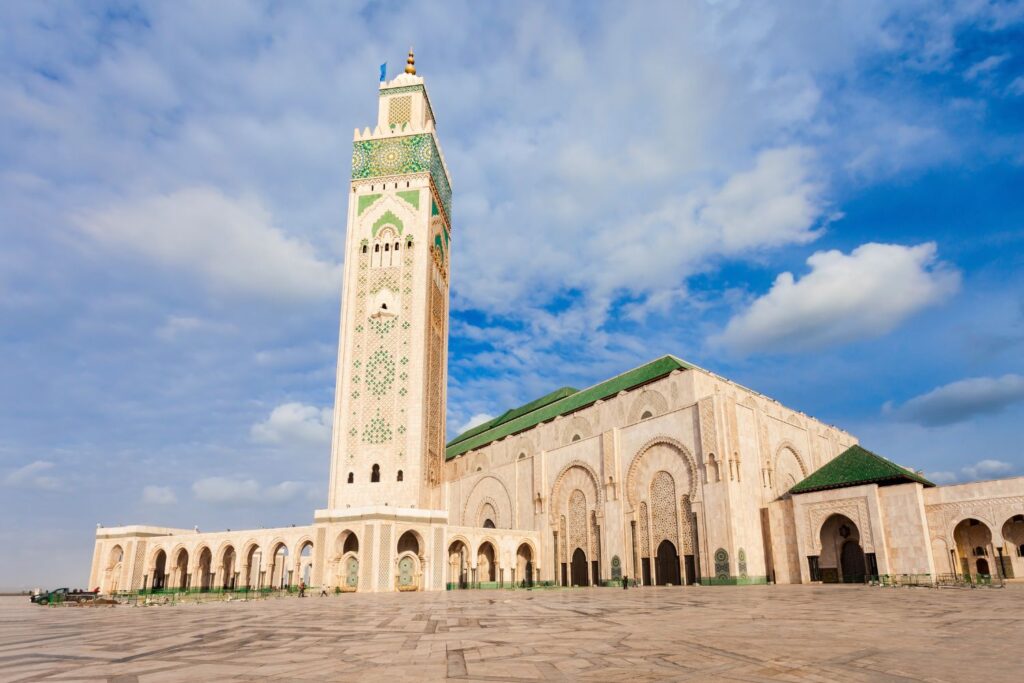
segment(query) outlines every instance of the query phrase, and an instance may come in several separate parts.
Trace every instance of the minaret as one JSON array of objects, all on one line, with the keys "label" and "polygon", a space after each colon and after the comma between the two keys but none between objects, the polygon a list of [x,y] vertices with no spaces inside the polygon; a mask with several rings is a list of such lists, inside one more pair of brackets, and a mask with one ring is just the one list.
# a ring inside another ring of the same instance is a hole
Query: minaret
[{"label": "minaret", "polygon": [[331,473],[328,506],[333,511],[374,506],[440,509],[443,505],[440,488],[444,458],[448,322],[451,185],[435,129],[435,120],[422,76],[417,76],[411,48],[404,73],[380,85],[377,126],[355,131],[348,213],[333,429]]}]

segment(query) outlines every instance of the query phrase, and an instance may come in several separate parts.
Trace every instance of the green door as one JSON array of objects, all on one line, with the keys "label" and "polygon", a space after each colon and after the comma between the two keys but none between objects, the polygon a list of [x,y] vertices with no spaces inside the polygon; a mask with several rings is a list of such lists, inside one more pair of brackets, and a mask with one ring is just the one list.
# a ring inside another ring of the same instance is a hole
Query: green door
[{"label": "green door", "polygon": [[414,582],[414,561],[412,557],[406,556],[399,561],[399,587],[405,587],[412,586]]},{"label": "green door", "polygon": [[353,589],[357,587],[358,583],[359,563],[357,557],[349,557],[346,562],[345,581],[347,586]]}]

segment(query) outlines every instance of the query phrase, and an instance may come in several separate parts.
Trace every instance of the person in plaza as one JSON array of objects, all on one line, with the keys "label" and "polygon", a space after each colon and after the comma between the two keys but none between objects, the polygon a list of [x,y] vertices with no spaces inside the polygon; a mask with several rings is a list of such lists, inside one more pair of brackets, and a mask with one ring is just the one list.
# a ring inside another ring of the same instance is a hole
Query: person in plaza
[{"label": "person in plaza", "polygon": [[299,591],[299,597],[305,597],[305,592],[306,586],[304,582],[304,580],[300,579],[299,586],[298,585]]},{"label": "person in plaza", "polygon": [[629,577],[625,574],[622,579],[622,586],[624,590],[628,590],[629,585]]}]

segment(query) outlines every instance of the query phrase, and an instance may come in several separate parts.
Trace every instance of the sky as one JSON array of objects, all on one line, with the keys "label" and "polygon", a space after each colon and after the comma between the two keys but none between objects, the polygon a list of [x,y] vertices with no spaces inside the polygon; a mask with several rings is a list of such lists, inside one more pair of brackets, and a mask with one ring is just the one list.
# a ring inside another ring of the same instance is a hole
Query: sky
[{"label": "sky", "polygon": [[670,352],[855,434],[862,444],[943,484],[1024,474],[1020,427],[1024,414],[1024,2],[564,2],[221,2],[0,2],[0,539],[7,549],[0,567],[0,588],[85,584],[96,526],[140,523],[211,530],[307,524],[325,503],[351,135],[375,122],[379,64],[398,74],[410,44],[427,85],[453,184],[452,287],[447,435],[562,386],[585,387]]}]

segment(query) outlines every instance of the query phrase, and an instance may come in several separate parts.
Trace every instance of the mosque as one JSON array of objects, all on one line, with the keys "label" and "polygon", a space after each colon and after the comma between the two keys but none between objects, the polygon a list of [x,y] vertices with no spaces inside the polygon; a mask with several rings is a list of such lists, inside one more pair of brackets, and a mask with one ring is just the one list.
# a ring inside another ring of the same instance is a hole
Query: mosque
[{"label": "mosque", "polygon": [[89,584],[108,592],[147,589],[195,590],[282,587],[304,583],[345,592],[427,591],[551,584],[567,586],[617,585],[625,576],[648,585],[850,582],[874,575],[914,575],[931,577],[1024,576],[1024,477],[942,487],[859,446],[856,437],[674,356],[661,357],[582,390],[565,386],[445,442],[452,189],[428,93],[410,52],[405,72],[380,84],[377,124],[354,134],[328,499],[306,527],[214,532],[139,525],[97,529]]}]

